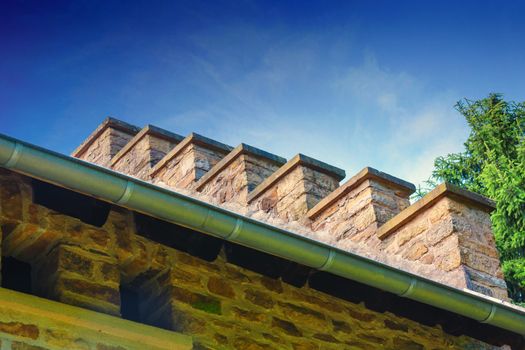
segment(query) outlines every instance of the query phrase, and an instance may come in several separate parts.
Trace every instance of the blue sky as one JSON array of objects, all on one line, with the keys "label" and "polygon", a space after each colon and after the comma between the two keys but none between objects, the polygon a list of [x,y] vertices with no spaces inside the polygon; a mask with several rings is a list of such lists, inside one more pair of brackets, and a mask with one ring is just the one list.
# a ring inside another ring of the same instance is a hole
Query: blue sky
[{"label": "blue sky", "polygon": [[479,99],[491,92],[501,92],[510,100],[525,101],[525,2],[495,1],[198,1],[5,1],[0,3],[0,132],[64,153],[70,153],[108,114],[137,125],[153,124],[184,135],[194,131],[232,145],[244,142],[289,158],[300,152],[345,169],[350,176],[365,166],[371,166],[417,183],[429,177],[435,156],[459,151],[468,134],[466,125],[452,106],[461,98]]}]

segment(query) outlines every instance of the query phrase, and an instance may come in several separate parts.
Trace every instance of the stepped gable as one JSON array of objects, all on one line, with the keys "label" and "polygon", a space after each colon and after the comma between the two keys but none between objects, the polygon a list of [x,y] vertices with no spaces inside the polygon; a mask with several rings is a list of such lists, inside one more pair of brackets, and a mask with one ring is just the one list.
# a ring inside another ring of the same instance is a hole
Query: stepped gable
[{"label": "stepped gable", "polygon": [[170,187],[177,188],[193,188],[196,182],[204,175],[233,149],[232,147],[195,133],[191,133],[174,148],[160,161],[151,170],[149,175],[154,183],[162,183]]},{"label": "stepped gable", "polygon": [[345,177],[345,171],[299,153],[285,164],[253,190],[248,197],[248,203],[254,203],[257,209],[272,213],[279,217],[291,220],[298,220],[304,217],[307,211],[339,186],[339,181]]},{"label": "stepped gable", "polygon": [[114,170],[131,175],[144,180],[149,180],[149,174],[152,167],[156,164],[172,149],[184,139],[182,136],[152,125],[147,125],[128,142],[111,160],[111,166]]},{"label": "stepped gable", "polygon": [[286,159],[248,145],[242,143],[234,149],[198,181],[196,185],[196,190],[215,199],[219,203],[236,201],[246,205],[248,194],[286,162]]},{"label": "stepped gable", "polygon": [[81,159],[103,166],[109,167],[111,160],[140,130],[140,128],[117,119],[108,116],[88,137],[83,143],[72,152],[71,156]]},{"label": "stepped gable", "polygon": [[333,238],[342,244],[344,240],[365,241],[371,238],[379,227],[410,205],[409,197],[415,190],[415,185],[370,167],[365,167],[348,181],[323,199],[314,207],[308,211],[307,216],[313,220],[312,226],[313,230],[325,230],[337,236]]},{"label": "stepped gable", "polygon": [[[505,300],[507,296],[492,232],[490,226],[489,206],[480,206],[480,197],[467,191],[453,190],[446,184],[431,193],[410,207],[409,196],[415,189],[414,185],[370,167],[365,168],[339,187],[339,181],[346,177],[343,170],[303,155],[298,154],[283,165],[284,159],[242,143],[234,148],[192,132],[168,152],[143,178],[153,183],[174,189],[185,189],[207,201],[226,205],[230,203],[238,205],[228,208],[276,223],[272,218],[279,218],[282,225],[293,224],[294,229],[344,250],[357,251],[393,266],[399,267],[458,288],[466,288]],[[124,155],[136,148],[145,135],[157,129],[149,126],[128,142],[114,158],[114,164],[119,164]],[[129,124],[112,119],[104,122],[117,129]],[[97,147],[93,151],[103,151],[110,148]],[[175,141],[180,141],[179,135],[170,137]],[[157,137],[167,133],[154,133]],[[127,126],[127,131],[137,130]],[[93,135],[101,135],[100,130]]]},{"label": "stepped gable", "polygon": [[[414,191],[414,185],[367,167],[339,187],[339,181],[346,175],[342,170],[300,154],[284,164],[284,159],[243,144],[233,148],[193,133],[182,139],[161,133],[160,140],[178,142],[148,173],[152,185],[6,137],[0,137],[0,174],[0,218],[2,286],[18,290],[2,294],[0,329],[1,347],[75,348],[81,342],[91,349],[148,349],[231,348],[335,348],[343,347],[409,349],[438,348],[465,349],[524,348],[524,310],[507,303],[506,289],[489,217],[495,203],[481,196],[444,183],[411,206],[407,197]],[[136,176],[152,156],[146,139],[160,136],[151,126],[139,133],[127,128],[128,139],[107,131],[126,124],[113,120],[97,132],[78,154],[103,163],[113,151],[116,165],[131,153],[129,170]],[[68,317],[49,333],[49,320],[56,322],[47,310],[59,310],[58,304],[39,304],[36,297],[24,298],[25,292],[79,307],[65,312],[83,315],[82,323]],[[100,312],[102,327],[88,320]],[[79,328],[95,330],[71,338]],[[146,324],[171,330],[166,333],[150,328]],[[111,322],[121,317],[135,322]],[[19,307],[30,302],[32,309]],[[142,341],[125,341],[128,336]],[[221,208],[208,203],[221,202]],[[86,314],[82,309],[96,310]]]}]

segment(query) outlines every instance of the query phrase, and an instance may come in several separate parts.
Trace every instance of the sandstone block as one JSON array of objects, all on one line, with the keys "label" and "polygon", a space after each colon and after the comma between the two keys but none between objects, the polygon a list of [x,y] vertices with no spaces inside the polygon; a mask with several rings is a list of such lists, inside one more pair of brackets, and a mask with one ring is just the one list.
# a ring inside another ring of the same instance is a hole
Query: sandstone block
[{"label": "sandstone block", "polygon": [[[422,199],[403,211],[377,230],[377,236],[382,240],[379,249],[389,253],[398,254],[408,260],[416,260],[425,264],[431,264],[443,272],[443,280],[453,281],[454,286],[459,287],[465,286],[469,288],[488,295],[501,295],[501,286],[505,284],[493,235],[491,231],[490,212],[495,206],[491,201],[479,195],[459,189],[447,184],[442,184]],[[480,272],[476,276],[486,275],[490,276],[497,282],[487,283],[470,280],[470,276],[477,274],[461,273],[460,269]],[[460,281],[456,276],[463,276]],[[448,273],[451,277],[447,278]]]},{"label": "sandstone block", "polygon": [[312,226],[313,230],[325,230],[335,236],[337,241],[351,240],[365,242],[372,238],[371,234],[362,234],[366,231],[373,231],[409,205],[409,196],[415,189],[414,185],[407,182],[371,168],[365,168],[310,209],[307,214],[309,218],[313,220]]},{"label": "sandstone block", "polygon": [[196,189],[201,192],[210,196],[220,203],[231,201],[235,201],[245,204],[249,193],[285,163],[285,159],[245,144],[241,144],[233,150],[200,179],[196,185]]},{"label": "sandstone block", "polygon": [[310,209],[322,199],[337,188],[340,180],[345,176],[344,171],[327,164],[303,155],[298,154],[275,172],[255,188],[248,197],[247,201],[257,208],[273,214],[282,218],[292,221],[305,217],[306,213]]},{"label": "sandstone block", "polygon": [[151,170],[149,175],[154,183],[161,183],[170,187],[177,188],[193,188],[196,182],[232,150],[232,147],[226,145],[197,134],[192,133],[183,140],[162,158]]},{"label": "sandstone block", "polygon": [[63,302],[119,316],[120,302],[119,286],[120,282],[120,275],[116,261],[108,256],[87,251],[81,248],[60,243],[36,264],[33,275],[33,285],[37,294]]},{"label": "sandstone block", "polygon": [[137,177],[144,180],[149,180],[149,174],[152,167],[156,164],[172,149],[183,140],[183,137],[160,128],[151,125],[147,125],[126,144],[111,160],[111,166],[114,170]]},{"label": "sandstone block", "polygon": [[114,118],[108,117],[72,154],[73,157],[79,158],[102,166],[109,167],[111,163],[111,159],[139,132],[139,128]]},{"label": "sandstone block", "polygon": [[18,322],[0,322],[0,332],[6,333],[26,338],[35,339],[39,338],[39,329],[37,325]]}]

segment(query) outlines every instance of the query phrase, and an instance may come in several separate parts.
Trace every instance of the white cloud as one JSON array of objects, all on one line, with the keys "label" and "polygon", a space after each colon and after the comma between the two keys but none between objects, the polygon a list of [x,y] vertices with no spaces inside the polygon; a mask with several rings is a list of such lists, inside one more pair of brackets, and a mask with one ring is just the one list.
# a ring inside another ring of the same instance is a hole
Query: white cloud
[{"label": "white cloud", "polygon": [[[451,91],[435,92],[423,82],[407,72],[388,70],[368,52],[361,64],[345,65],[332,63],[324,53],[328,49],[319,43],[324,39],[313,35],[302,38],[284,39],[265,50],[258,50],[261,54],[256,65],[238,75],[225,72],[224,63],[202,58],[207,55],[191,57],[192,63],[203,73],[196,85],[212,98],[169,117],[158,119],[157,124],[179,133],[182,127],[186,133],[193,130],[235,146],[242,141],[289,158],[301,152],[345,169],[349,177],[365,166],[371,166],[416,183],[421,183],[430,175],[435,157],[460,150],[466,135],[466,127],[452,107],[458,97]],[[228,62],[233,66],[240,62]]]}]

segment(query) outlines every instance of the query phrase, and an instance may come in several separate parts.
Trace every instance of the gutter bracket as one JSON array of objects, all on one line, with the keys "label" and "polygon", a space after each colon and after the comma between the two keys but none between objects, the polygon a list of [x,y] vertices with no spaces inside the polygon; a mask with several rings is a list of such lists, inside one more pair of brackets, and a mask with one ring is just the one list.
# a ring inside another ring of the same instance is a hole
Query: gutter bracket
[{"label": "gutter bracket", "polygon": [[326,260],[318,269],[322,271],[327,271],[332,265],[335,258],[336,254],[335,250],[331,249],[330,248],[328,256]]},{"label": "gutter bracket", "polygon": [[8,168],[11,168],[15,166],[20,158],[22,151],[24,147],[20,142],[15,142],[15,147],[11,155],[8,160],[5,164],[4,166]]},{"label": "gutter bracket", "polygon": [[226,239],[231,240],[235,240],[239,235],[242,229],[243,225],[243,220],[240,218],[238,218],[237,217],[235,226],[231,233],[226,237]]},{"label": "gutter bracket", "polygon": [[496,308],[495,304],[491,304],[491,309],[489,315],[484,320],[478,321],[481,323],[490,323],[495,315],[496,313]]},{"label": "gutter bracket", "polygon": [[411,295],[416,287],[417,283],[417,279],[416,278],[412,278],[410,284],[406,290],[402,293],[398,295],[402,297],[407,297]]},{"label": "gutter bracket", "polygon": [[129,200],[131,196],[134,189],[134,183],[128,180],[126,183],[126,187],[123,193],[120,198],[115,202],[118,204],[125,205]]}]

